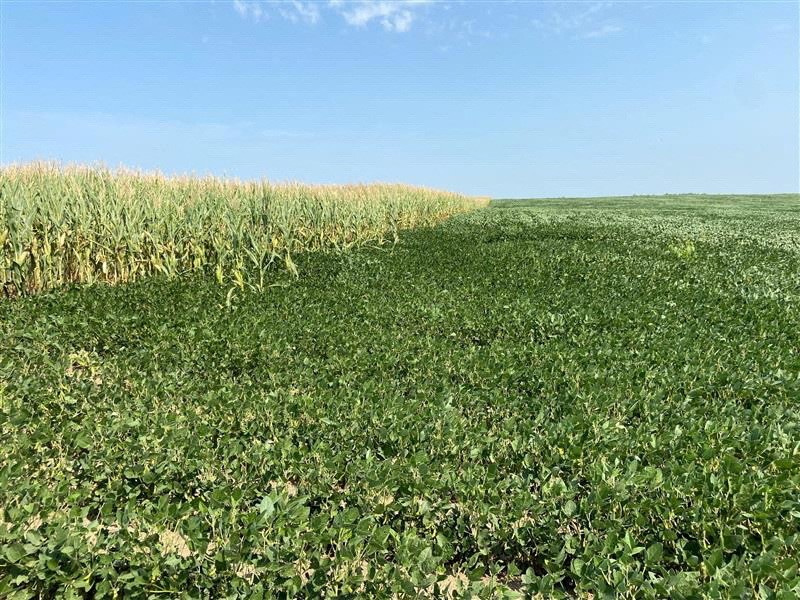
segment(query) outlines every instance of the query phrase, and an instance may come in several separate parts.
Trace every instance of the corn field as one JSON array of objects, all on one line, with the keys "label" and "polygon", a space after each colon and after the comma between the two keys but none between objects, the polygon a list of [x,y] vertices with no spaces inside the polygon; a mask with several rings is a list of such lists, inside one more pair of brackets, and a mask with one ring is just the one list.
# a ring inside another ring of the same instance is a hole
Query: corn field
[{"label": "corn field", "polygon": [[325,249],[341,250],[367,243],[378,243],[396,238],[399,229],[433,225],[450,216],[477,207],[486,201],[447,192],[398,184],[330,185],[275,184],[264,181],[247,182],[211,177],[168,177],[158,174],[95,167],[30,164],[0,168],[0,281],[5,297],[31,294],[67,284],[129,282],[155,273],[172,277],[200,270],[214,275],[222,283],[263,285],[265,270],[277,262],[296,272],[292,254]]}]

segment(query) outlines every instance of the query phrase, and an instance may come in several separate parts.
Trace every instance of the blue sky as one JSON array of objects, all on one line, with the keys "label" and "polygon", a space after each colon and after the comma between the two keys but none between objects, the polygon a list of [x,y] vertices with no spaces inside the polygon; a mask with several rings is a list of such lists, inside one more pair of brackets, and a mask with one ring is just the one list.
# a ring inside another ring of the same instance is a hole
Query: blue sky
[{"label": "blue sky", "polygon": [[798,2],[462,2],[400,1],[248,2],[1,2],[0,7],[1,163],[40,159],[102,163],[160,170],[314,182],[401,181],[496,197],[519,197],[684,192],[796,192],[800,186],[800,38]]}]

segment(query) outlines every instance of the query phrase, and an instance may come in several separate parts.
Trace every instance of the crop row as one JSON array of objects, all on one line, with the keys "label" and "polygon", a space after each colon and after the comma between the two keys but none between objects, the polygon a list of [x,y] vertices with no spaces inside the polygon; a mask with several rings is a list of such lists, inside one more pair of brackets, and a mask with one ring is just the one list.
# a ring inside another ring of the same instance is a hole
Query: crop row
[{"label": "crop row", "polygon": [[172,276],[201,270],[242,287],[246,281],[262,285],[265,269],[277,261],[294,271],[293,255],[302,251],[346,248],[396,238],[398,229],[432,225],[451,215],[476,207],[481,201],[452,193],[404,185],[339,185],[321,186],[184,177],[168,178],[161,175],[83,167],[60,167],[45,164],[5,167],[0,172],[0,284],[6,297],[28,294],[71,283],[126,282],[157,273]]}]

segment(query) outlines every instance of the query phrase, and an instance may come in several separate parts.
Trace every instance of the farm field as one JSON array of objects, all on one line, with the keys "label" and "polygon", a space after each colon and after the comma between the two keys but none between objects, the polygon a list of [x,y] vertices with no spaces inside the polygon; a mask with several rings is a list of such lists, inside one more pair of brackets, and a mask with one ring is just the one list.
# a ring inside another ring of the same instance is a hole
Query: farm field
[{"label": "farm field", "polygon": [[0,294],[9,297],[28,295],[74,283],[126,283],[157,274],[174,277],[194,272],[213,274],[219,283],[262,289],[267,271],[277,263],[296,273],[292,256],[299,252],[346,249],[395,239],[402,228],[431,226],[450,216],[487,204],[489,199],[471,198],[448,192],[399,184],[335,185],[276,184],[265,181],[245,181],[213,177],[167,177],[162,174],[87,166],[35,163],[2,167],[0,176]]},{"label": "farm field", "polygon": [[292,256],[301,277],[273,268],[259,288],[218,283],[211,270],[175,278],[155,274],[124,285],[78,286],[0,302],[0,597],[366,597],[796,598],[800,586],[800,196],[684,196],[504,201],[450,218],[435,227],[402,231],[398,243]]}]

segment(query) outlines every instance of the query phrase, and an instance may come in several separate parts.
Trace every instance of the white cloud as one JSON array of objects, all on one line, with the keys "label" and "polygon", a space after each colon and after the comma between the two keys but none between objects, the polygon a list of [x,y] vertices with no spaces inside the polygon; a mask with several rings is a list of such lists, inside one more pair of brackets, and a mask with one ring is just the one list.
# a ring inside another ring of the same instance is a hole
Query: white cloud
[{"label": "white cloud", "polygon": [[301,21],[311,24],[316,24],[321,18],[320,12],[317,4],[312,1],[308,1],[304,2],[299,0],[294,0],[290,3],[285,5],[281,4],[278,8],[279,13],[286,19],[294,23]]},{"label": "white cloud", "polygon": [[285,19],[294,23],[302,22],[315,25],[322,17],[317,3],[312,0],[305,1],[299,0],[293,0],[281,2],[274,2],[251,0],[233,0],[233,7],[240,16],[258,23],[269,18],[271,9]]},{"label": "white cloud", "polygon": [[535,19],[531,22],[535,28],[555,35],[570,34],[582,38],[593,38],[604,37],[622,31],[622,26],[602,20],[603,13],[614,3],[610,2],[597,2],[578,10],[571,10],[567,12],[553,11],[547,17],[540,19]]},{"label": "white cloud", "polygon": [[233,6],[237,13],[244,17],[248,15],[248,7],[247,3],[240,0],[233,0]]},{"label": "white cloud", "polygon": [[586,38],[596,38],[603,37],[622,31],[622,27],[617,25],[610,24],[606,24],[602,26],[584,33],[581,37]]},{"label": "white cloud", "polygon": [[249,18],[256,22],[260,21],[267,16],[262,7],[260,2],[255,1],[237,0],[233,0],[233,6],[237,13],[244,18]]},{"label": "white cloud", "polygon": [[406,32],[410,30],[420,6],[430,3],[434,0],[328,0],[327,4],[313,0],[287,0],[280,2],[245,0],[233,0],[233,7],[241,17],[257,22],[268,19],[270,11],[293,23],[317,24],[322,19],[325,8],[339,15],[349,25],[360,28],[366,27],[372,24],[378,24],[387,31],[398,32]]},{"label": "white cloud", "polygon": [[387,21],[383,21],[383,26],[391,30],[392,28],[398,32],[404,32],[409,30],[413,19],[412,14],[408,11],[403,11],[397,15],[396,15],[394,19]]},{"label": "white cloud", "polygon": [[351,3],[345,3],[340,0],[331,0],[329,4],[338,10],[348,24],[358,27],[364,27],[373,22],[378,22],[386,31],[405,32],[409,30],[415,17],[414,11],[421,5],[428,4],[431,0],[362,0]]}]

